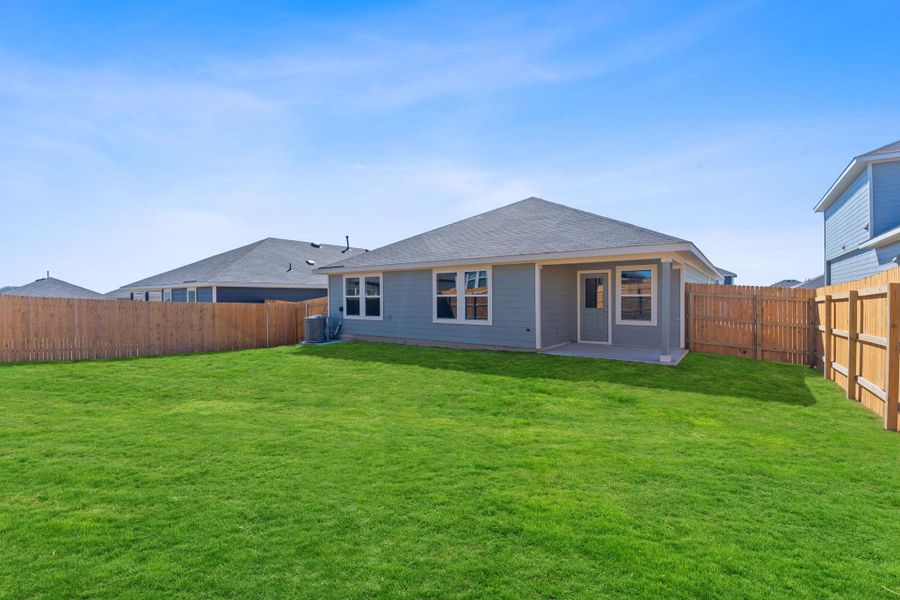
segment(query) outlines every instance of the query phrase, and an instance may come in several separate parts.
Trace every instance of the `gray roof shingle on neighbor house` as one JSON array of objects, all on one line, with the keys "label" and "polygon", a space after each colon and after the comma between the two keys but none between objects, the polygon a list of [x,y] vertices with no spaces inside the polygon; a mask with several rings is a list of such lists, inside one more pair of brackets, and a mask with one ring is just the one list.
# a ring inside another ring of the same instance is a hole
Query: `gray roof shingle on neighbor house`
[{"label": "gray roof shingle on neighbor house", "polygon": [[[327,277],[311,273],[314,268],[339,260],[346,246],[324,244],[314,247],[311,242],[274,238],[268,238],[150,277],[122,286],[137,289],[171,287],[181,287],[192,284],[226,284],[236,286],[251,286],[259,284],[273,286],[321,288],[327,288]],[[359,248],[352,248],[345,254],[352,255],[366,251]],[[307,260],[314,261],[315,265],[307,265]]]},{"label": "gray roof shingle on neighbor house", "polygon": [[0,291],[0,294],[7,295],[37,297],[62,298],[102,299],[104,295],[89,289],[85,288],[51,277],[46,277],[25,285],[11,288]]},{"label": "gray roof shingle on neighbor house", "polygon": [[900,140],[894,142],[881,147],[861,155],[859,156],[868,158],[880,155],[900,152]]},{"label": "gray roof shingle on neighbor house", "polygon": [[687,243],[685,240],[619,221],[538,198],[533,197],[432,230],[329,265],[325,268],[364,268],[402,264],[540,254],[678,243]]},{"label": "gray roof shingle on neighbor house", "polygon": [[793,287],[802,288],[806,289],[823,287],[825,284],[824,280],[825,278],[824,274],[811,278],[804,281]]},{"label": "gray roof shingle on neighbor house", "polygon": [[768,287],[779,288],[791,288],[795,287],[801,283],[799,280],[791,279],[785,279],[772,284]]},{"label": "gray roof shingle on neighbor house", "polygon": [[716,266],[716,269],[724,276],[738,277],[737,276],[737,274],[728,270],[721,268],[723,267]]}]

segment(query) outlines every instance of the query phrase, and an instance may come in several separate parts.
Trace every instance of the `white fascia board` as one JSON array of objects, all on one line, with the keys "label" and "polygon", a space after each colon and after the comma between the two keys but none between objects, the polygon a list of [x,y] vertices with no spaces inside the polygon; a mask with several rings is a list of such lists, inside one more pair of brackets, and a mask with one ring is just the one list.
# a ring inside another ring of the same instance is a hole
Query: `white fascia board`
[{"label": "white fascia board", "polygon": [[146,291],[164,289],[208,287],[214,287],[261,288],[313,289],[327,289],[327,283],[310,284],[282,283],[256,283],[215,281],[211,282],[198,282],[175,282],[137,286],[124,286],[118,289],[133,291]]},{"label": "white fascia board", "polygon": [[900,225],[859,245],[860,248],[875,248],[885,246],[895,242],[900,241]]},{"label": "white fascia board", "polygon": [[375,271],[387,271],[429,269],[437,267],[445,267],[488,264],[492,265],[554,261],[563,261],[567,259],[582,259],[608,257],[624,255],[639,255],[666,254],[676,252],[689,252],[697,256],[701,263],[714,274],[720,275],[716,269],[691,242],[677,242],[677,243],[584,250],[520,255],[478,257],[461,259],[373,265],[364,267],[354,266],[349,267],[337,266],[315,269],[312,273],[323,275],[333,274],[360,273]]},{"label": "white fascia board", "polygon": [[866,157],[857,157],[853,159],[833,184],[815,207],[814,212],[823,212],[838,198],[846,186],[850,183],[870,164],[894,161],[900,159],[900,152],[896,152]]}]

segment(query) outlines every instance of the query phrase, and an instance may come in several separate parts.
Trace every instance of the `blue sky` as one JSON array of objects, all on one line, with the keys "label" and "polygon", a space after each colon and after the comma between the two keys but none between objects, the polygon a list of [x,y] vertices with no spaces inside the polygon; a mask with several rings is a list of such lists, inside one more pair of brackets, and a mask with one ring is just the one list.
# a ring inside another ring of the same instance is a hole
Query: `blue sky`
[{"label": "blue sky", "polygon": [[900,3],[700,2],[427,3],[21,2],[0,3],[0,285],[27,283],[49,269],[57,277],[102,291],[268,236],[337,243],[348,233],[354,245],[373,247],[534,195],[693,240],[716,264],[738,272],[740,283],[763,284],[822,273],[821,220],[811,209],[853,156],[900,138],[900,53],[895,52]]}]

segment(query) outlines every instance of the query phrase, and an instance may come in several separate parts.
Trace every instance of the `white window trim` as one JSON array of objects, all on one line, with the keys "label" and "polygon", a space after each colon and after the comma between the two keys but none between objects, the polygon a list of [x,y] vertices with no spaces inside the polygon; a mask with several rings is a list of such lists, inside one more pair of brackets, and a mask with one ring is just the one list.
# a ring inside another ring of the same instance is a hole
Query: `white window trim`
[{"label": "white window trim", "polygon": [[[431,298],[432,310],[432,321],[436,324],[450,324],[484,326],[491,326],[493,314],[493,293],[492,268],[488,265],[468,265],[462,267],[438,268],[432,269],[432,294]],[[465,272],[486,271],[488,288],[487,298],[488,302],[488,320],[465,320]],[[457,319],[438,319],[437,314],[437,273],[456,273],[457,281]]]},{"label": "white window trim", "polygon": [[162,301],[165,302],[172,302],[172,289],[163,289],[162,294]]},{"label": "white window trim", "polygon": [[[615,306],[616,313],[615,318],[616,325],[635,326],[656,326],[658,314],[657,308],[658,302],[658,269],[656,264],[645,264],[643,265],[625,265],[616,267],[615,295],[616,299]],[[651,270],[651,321],[645,321],[623,320],[621,316],[621,306],[622,294],[621,275],[623,271],[632,271],[635,270]]]},{"label": "white window trim", "polygon": [[591,270],[577,271],[576,276],[576,317],[577,325],[576,338],[578,343],[585,343],[607,345],[611,345],[613,333],[612,318],[612,312],[607,304],[608,332],[607,341],[599,341],[583,340],[581,337],[581,314],[583,298],[582,294],[583,292],[581,281],[582,276],[587,275],[603,274],[607,278],[605,295],[608,303],[610,295],[610,290],[612,274],[610,270]]},{"label": "white window trim", "polygon": [[[351,320],[362,320],[379,321],[383,320],[384,310],[384,292],[385,294],[383,273],[379,272],[369,272],[367,273],[345,274],[342,279],[342,297],[343,301],[342,306],[344,307],[343,318]],[[364,314],[366,301],[367,298],[373,298],[376,296],[367,296],[365,293],[365,277],[378,277],[380,290],[379,301],[379,316],[369,316]],[[360,315],[348,315],[346,308],[347,307],[346,282],[348,278],[360,278],[360,294],[358,297],[360,301]]]},{"label": "white window trim", "polygon": [[[186,298],[185,302],[188,303],[197,303],[197,288],[195,287],[190,287],[186,288]],[[191,292],[193,292],[194,296],[194,300],[192,302],[190,299]]]}]

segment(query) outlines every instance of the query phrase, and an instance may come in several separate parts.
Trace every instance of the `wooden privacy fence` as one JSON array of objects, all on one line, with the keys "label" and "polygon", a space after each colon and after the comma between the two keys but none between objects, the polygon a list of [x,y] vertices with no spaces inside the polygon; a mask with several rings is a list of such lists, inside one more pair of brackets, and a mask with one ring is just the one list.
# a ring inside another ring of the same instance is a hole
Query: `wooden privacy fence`
[{"label": "wooden privacy fence", "polygon": [[818,289],[794,289],[696,284],[686,284],[686,327],[688,347],[696,351],[742,356],[771,361],[810,365],[822,369],[824,376],[834,381],[844,389],[848,398],[859,402],[883,418],[885,429],[898,430],[898,403],[900,399],[900,269],[895,268],[868,278]]},{"label": "wooden privacy fence", "polygon": [[886,429],[898,430],[898,402],[900,398],[900,282],[900,269],[893,270],[851,283],[819,288],[815,299],[817,318],[817,347],[825,378],[833,380],[844,389],[848,399],[855,400],[882,417]]},{"label": "wooden privacy fence", "polygon": [[308,315],[324,314],[327,309],[327,299],[317,299],[299,303],[269,302],[263,304],[134,302],[124,300],[91,300],[0,296],[0,362],[74,360],[162,355],[195,352],[207,352],[267,347],[296,343],[303,338],[303,318]]},{"label": "wooden privacy fence", "polygon": [[741,286],[726,286],[702,284],[686,284],[686,330],[689,348],[696,351],[732,355],[793,364],[813,365],[815,360],[815,320],[813,300],[816,290]]}]

